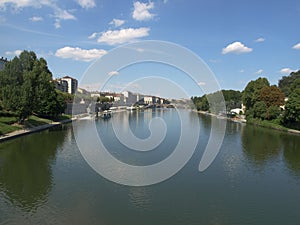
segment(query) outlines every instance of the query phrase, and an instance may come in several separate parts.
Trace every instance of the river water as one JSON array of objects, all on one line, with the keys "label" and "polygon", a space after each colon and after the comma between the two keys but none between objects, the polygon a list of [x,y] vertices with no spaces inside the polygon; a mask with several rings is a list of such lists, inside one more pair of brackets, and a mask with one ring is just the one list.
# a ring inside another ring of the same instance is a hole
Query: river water
[{"label": "river water", "polygon": [[[226,121],[184,110],[181,119],[174,109],[160,109],[137,112],[122,112],[108,120],[96,120],[95,125],[103,142],[113,156],[126,163],[138,165],[149,165],[168,157],[176,145],[181,134],[179,119],[188,122],[190,134],[194,134],[200,125],[199,141],[191,158],[178,173],[165,181],[150,186],[136,187],[120,185],[104,178],[94,171],[83,158],[77,146],[73,133],[71,124],[19,138],[0,144],[0,224],[92,224],[115,225],[168,225],[249,224],[253,225],[280,224],[300,224],[300,136],[254,126],[227,121],[225,137],[219,153],[209,168],[200,173],[198,167],[210,134],[212,120],[219,120],[220,126]],[[167,133],[162,143],[155,150],[147,152],[134,152],[122,145],[115,136],[112,126],[113,122],[121,127],[126,125],[138,138],[147,138],[150,134],[148,127],[149,121],[154,117],[161,117],[165,122]],[[82,134],[89,135],[93,121],[83,120],[75,123],[82,130]]]}]

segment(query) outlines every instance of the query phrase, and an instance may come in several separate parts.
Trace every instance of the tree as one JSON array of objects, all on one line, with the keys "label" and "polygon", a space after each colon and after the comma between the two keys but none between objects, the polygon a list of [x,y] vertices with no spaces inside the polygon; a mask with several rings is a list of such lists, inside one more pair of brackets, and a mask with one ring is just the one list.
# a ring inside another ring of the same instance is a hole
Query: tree
[{"label": "tree", "polygon": [[[292,91],[296,89],[296,88],[300,88],[300,70],[296,72],[292,72],[289,76],[283,76],[279,81],[278,85],[281,90],[285,95],[286,97],[290,95]],[[299,85],[295,86],[295,84],[296,83]]]},{"label": "tree", "polygon": [[36,54],[33,52],[23,51],[19,57],[15,57],[12,61],[6,63],[4,70],[0,72],[0,86],[1,84],[0,99],[1,107],[8,111],[13,111],[18,113],[21,122],[33,113],[42,116],[55,116],[63,112],[62,106],[59,101],[58,96],[55,90],[55,87],[52,81],[52,74],[49,70],[46,62],[43,58],[37,59]]},{"label": "tree", "polygon": [[242,93],[240,91],[230,90],[222,90],[222,91],[226,105],[227,110],[230,110],[236,108],[241,108],[242,97]]},{"label": "tree", "polygon": [[300,88],[294,90],[294,92],[289,95],[289,98],[285,105],[285,110],[284,115],[283,122],[286,126],[298,129],[300,129]]},{"label": "tree", "polygon": [[246,107],[246,110],[253,108],[254,104],[258,101],[259,101],[260,94],[260,90],[264,87],[266,87],[270,86],[269,81],[265,78],[261,78],[261,77],[254,81],[250,81],[247,85],[243,93],[242,99],[243,103]]},{"label": "tree", "polygon": [[267,110],[265,118],[268,120],[273,120],[279,118],[280,114],[281,116],[281,111],[280,107],[275,105],[271,105]]},{"label": "tree", "polygon": [[264,119],[266,118],[267,108],[267,107],[264,101],[259,101],[255,103],[253,107],[253,117],[256,118]]},{"label": "tree", "polygon": [[280,106],[284,105],[284,94],[279,88],[274,85],[273,86],[269,86],[263,87],[260,91],[260,93],[259,100],[264,101],[267,107],[274,106]]},{"label": "tree", "polygon": [[208,101],[206,97],[206,95],[204,95],[200,97],[192,97],[191,99],[194,105],[197,110],[206,111],[210,110],[209,109],[209,105]]}]

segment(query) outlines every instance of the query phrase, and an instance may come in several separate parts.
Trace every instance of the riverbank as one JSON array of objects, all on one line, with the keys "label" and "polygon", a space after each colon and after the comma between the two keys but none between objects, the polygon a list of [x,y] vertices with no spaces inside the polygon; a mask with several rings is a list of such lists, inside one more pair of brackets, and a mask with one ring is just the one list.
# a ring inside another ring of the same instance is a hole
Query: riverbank
[{"label": "riverbank", "polygon": [[267,128],[280,131],[283,132],[300,135],[300,131],[298,130],[292,129],[275,124],[272,123],[267,121],[262,121],[251,119],[253,120],[247,121],[246,119],[238,118],[230,118],[222,116],[220,116],[210,113],[204,111],[200,111],[194,110],[193,111],[201,114],[213,116],[222,119],[227,119],[234,122],[244,123]]},{"label": "riverbank", "polygon": [[191,110],[194,112],[199,113],[204,115],[208,115],[222,119],[226,119],[232,121],[232,122],[245,123],[247,122],[246,119],[242,118],[234,117],[236,118],[230,118],[223,116],[221,116],[207,112],[203,111]]},{"label": "riverbank", "polygon": [[37,132],[45,130],[64,124],[72,122],[73,118],[69,118],[71,119],[66,119],[59,121],[52,121],[46,124],[34,126],[32,127],[24,127],[15,131],[0,135],[0,142],[2,142],[16,138],[22,136]]}]

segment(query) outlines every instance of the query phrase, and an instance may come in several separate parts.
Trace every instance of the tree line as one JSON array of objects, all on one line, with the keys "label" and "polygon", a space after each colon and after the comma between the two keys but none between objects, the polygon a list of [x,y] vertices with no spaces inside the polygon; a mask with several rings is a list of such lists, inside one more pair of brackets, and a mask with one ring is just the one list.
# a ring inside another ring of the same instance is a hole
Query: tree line
[{"label": "tree line", "polygon": [[[234,108],[240,108],[242,103],[246,109],[245,113],[247,121],[250,121],[254,119],[259,120],[265,120],[291,128],[300,129],[300,70],[296,72],[292,72],[289,76],[284,76],[278,81],[278,86],[270,84],[267,78],[263,78],[261,77],[255,80],[250,81],[242,92],[231,90],[222,90],[227,110],[229,111]],[[210,95],[214,95],[217,93],[211,93],[213,94],[204,95],[200,97],[193,97],[191,98],[197,110],[207,111],[211,111],[211,107],[208,102]]]},{"label": "tree line", "polygon": [[10,61],[6,63],[4,69],[0,73],[0,110],[6,112],[12,112],[19,117],[20,122],[24,121],[29,116],[33,114],[38,116],[52,118],[56,117],[65,111],[65,96],[60,92],[55,89],[55,85],[53,81],[52,74],[48,68],[46,60],[42,58],[38,59],[35,53],[31,51],[23,51],[20,55],[15,57]]}]

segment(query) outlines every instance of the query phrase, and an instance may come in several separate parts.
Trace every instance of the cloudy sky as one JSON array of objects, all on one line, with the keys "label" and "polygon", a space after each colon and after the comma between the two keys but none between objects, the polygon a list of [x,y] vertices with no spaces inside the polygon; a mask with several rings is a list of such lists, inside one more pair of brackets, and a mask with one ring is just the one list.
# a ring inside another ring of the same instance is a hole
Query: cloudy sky
[{"label": "cloudy sky", "polygon": [[[292,71],[300,69],[300,32],[298,28],[300,20],[300,0],[266,0],[262,1],[254,0],[155,0],[151,1],[119,0],[0,0],[0,56],[11,59],[25,49],[35,51],[38,56],[46,59],[54,77],[69,75],[80,80],[89,66],[100,57],[104,57],[112,49],[125,44],[141,40],[160,40],[172,42],[189,49],[199,56],[210,68],[214,73],[223,89],[235,89],[242,90],[249,81],[261,76],[267,77],[271,83],[275,84],[283,75],[287,75]],[[191,91],[191,95],[197,95],[197,90]],[[205,81],[198,84],[204,86]],[[116,73],[110,75],[118,75],[123,73]],[[120,77],[118,83],[123,83]],[[137,71],[143,71],[139,67]],[[129,69],[131,73],[135,70]]]}]

